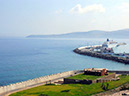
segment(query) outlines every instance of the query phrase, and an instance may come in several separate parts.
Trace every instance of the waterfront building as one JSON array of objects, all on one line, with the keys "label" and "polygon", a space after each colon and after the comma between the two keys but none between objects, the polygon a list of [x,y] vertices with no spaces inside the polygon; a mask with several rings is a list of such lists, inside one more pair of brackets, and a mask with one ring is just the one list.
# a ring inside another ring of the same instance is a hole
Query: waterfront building
[{"label": "waterfront building", "polygon": [[107,69],[103,68],[96,68],[98,69],[93,68],[91,69],[84,69],[84,74],[86,75],[90,75],[101,76],[109,74],[107,73]]}]

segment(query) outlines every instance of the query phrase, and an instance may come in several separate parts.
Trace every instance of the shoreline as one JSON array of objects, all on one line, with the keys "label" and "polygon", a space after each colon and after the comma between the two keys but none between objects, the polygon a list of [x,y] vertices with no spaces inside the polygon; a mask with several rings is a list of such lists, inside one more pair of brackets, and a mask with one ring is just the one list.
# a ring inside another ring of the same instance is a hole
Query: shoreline
[{"label": "shoreline", "polygon": [[[47,84],[45,83],[47,82],[43,82],[41,83],[29,86],[25,88],[17,89],[13,91],[11,91],[7,93],[0,94],[0,96],[8,96],[14,93],[25,90],[36,87],[43,85]],[[63,79],[64,78],[59,78],[61,79],[53,80],[50,82],[53,83],[58,81],[62,81]]]},{"label": "shoreline", "polygon": [[37,78],[21,82],[15,83],[16,84],[12,84],[5,86],[1,86],[0,89],[0,96],[7,96],[13,93],[27,89],[28,89],[42,85],[44,85],[51,82],[52,83],[63,79],[64,78],[68,77],[72,75],[74,76],[75,75],[84,71],[80,70],[74,70],[72,71],[68,71],[60,73],[50,75]]},{"label": "shoreline", "polygon": [[[9,95],[14,93],[17,92],[32,88],[43,85],[48,84],[45,82],[51,83],[49,82],[54,83],[59,81],[63,81],[64,78],[69,77],[72,75],[72,76],[85,72],[82,70],[76,70],[72,71],[69,71],[55,74],[49,75],[49,77],[53,76],[52,77],[50,82],[50,77],[48,80],[44,80],[44,81],[38,83],[38,82],[35,82],[35,84],[31,84],[31,82],[31,81],[36,80],[37,81],[37,79],[42,78],[46,78],[47,76],[37,78],[30,80],[29,80],[22,82],[17,83],[8,85],[6,86],[4,86],[0,87],[0,96],[9,96]],[[108,72],[114,72],[119,75],[120,74],[129,74],[129,71],[114,70],[108,70]],[[28,83],[30,83],[30,84],[25,86],[26,81]],[[5,87],[5,90],[2,91],[2,89]],[[20,85],[21,83],[22,85],[23,86]],[[18,85],[19,88],[17,88]],[[55,77],[56,77],[58,78],[54,78]],[[58,74],[58,77],[57,76]],[[19,87],[20,86],[22,87]]]}]

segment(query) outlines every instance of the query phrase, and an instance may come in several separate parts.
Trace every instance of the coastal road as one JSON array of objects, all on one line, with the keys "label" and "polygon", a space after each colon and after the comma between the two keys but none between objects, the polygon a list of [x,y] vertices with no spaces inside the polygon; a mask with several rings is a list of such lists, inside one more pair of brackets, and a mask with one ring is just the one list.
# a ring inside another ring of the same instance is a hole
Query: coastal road
[{"label": "coastal road", "polygon": [[13,93],[20,91],[21,91],[35,87],[47,84],[48,83],[52,83],[60,81],[63,81],[63,79],[71,76],[72,75],[76,75],[82,73],[80,72],[76,74],[75,73],[73,74],[62,77],[51,80],[46,81],[41,83],[35,84],[24,88],[20,88],[15,90],[9,91],[5,93],[0,94],[0,96],[8,96]]}]

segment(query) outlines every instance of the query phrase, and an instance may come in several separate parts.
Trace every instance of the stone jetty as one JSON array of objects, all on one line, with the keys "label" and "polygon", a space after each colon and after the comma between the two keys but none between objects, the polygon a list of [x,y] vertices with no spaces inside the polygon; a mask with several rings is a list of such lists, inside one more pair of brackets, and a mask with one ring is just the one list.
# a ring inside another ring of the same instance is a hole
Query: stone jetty
[{"label": "stone jetty", "polygon": [[[128,56],[126,57],[122,57],[110,54],[102,54],[102,53],[97,51],[93,51],[93,49],[98,48],[102,47],[100,46],[102,45],[98,45],[94,46],[88,46],[77,48],[73,50],[74,52],[79,54],[84,55],[95,57],[105,59],[114,61],[126,64],[129,64],[129,57]],[[127,53],[127,55],[128,55],[128,54]]]}]

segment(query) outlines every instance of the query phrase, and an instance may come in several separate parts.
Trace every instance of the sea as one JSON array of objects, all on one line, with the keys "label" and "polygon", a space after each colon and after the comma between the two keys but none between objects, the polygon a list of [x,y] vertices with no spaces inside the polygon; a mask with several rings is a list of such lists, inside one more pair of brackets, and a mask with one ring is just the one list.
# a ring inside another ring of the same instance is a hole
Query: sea
[{"label": "sea", "polygon": [[[87,56],[77,54],[73,52],[74,49],[82,46],[86,46],[101,45],[105,40],[106,42],[106,38],[97,39],[79,38],[0,38],[0,86],[2,86],[31,79],[47,75],[49,75],[61,72],[73,70],[82,70],[85,68],[106,68],[112,70],[129,70],[129,65],[124,64],[109,60],[106,60],[98,58]],[[129,54],[129,39],[114,39],[112,40],[122,43],[124,42],[128,44],[115,48],[115,52],[118,53],[128,52]]]}]

